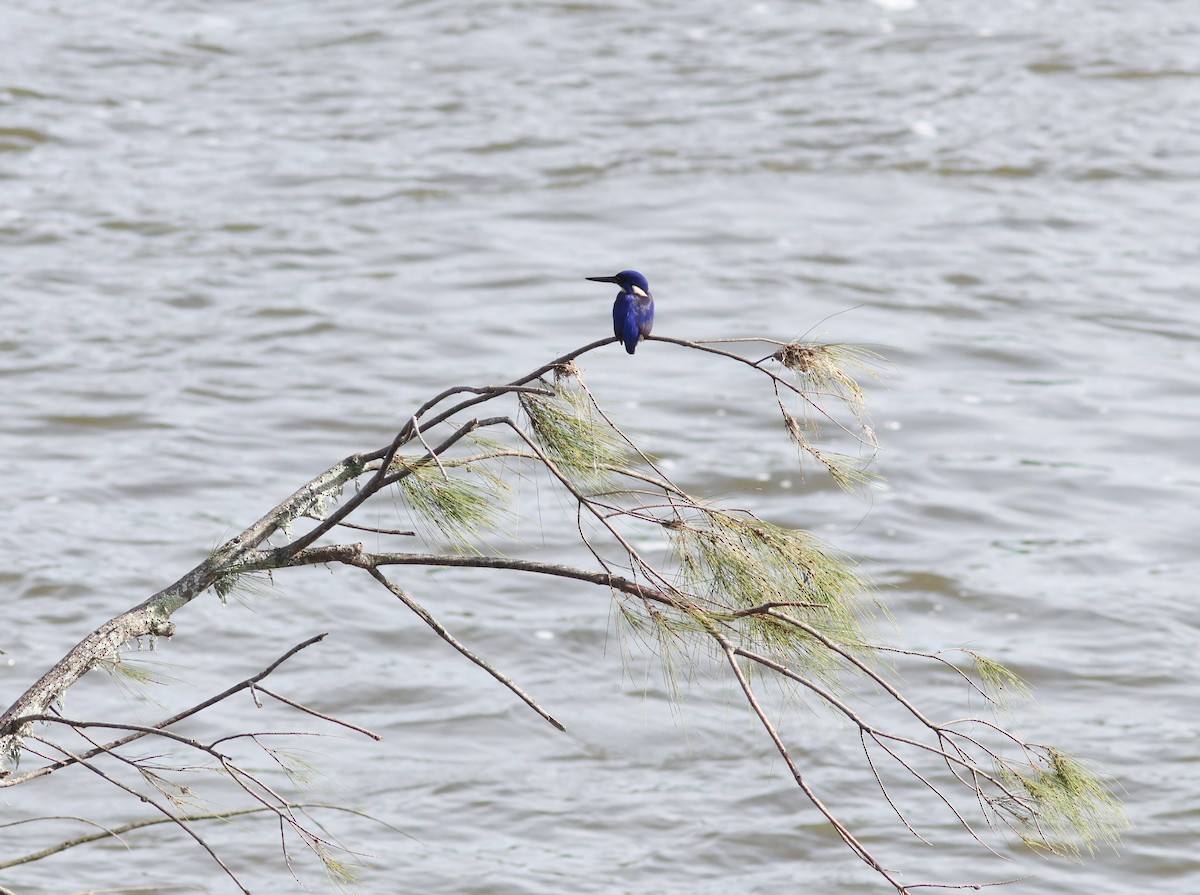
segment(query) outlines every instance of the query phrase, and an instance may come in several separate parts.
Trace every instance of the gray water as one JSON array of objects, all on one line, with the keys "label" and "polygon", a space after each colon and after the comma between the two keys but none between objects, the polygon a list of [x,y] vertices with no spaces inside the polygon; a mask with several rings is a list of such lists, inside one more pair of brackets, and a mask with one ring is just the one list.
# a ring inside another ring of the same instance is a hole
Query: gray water
[{"label": "gray water", "polygon": [[[0,384],[0,590],[5,703],[95,625],[168,583],[315,473],[352,451],[381,445],[421,401],[448,385],[506,380],[607,332],[611,292],[581,279],[633,266],[648,274],[658,303],[657,333],[679,337],[812,335],[875,347],[892,367],[870,390],[885,483],[860,500],[799,469],[765,392],[668,344],[646,343],[632,360],[615,346],[585,359],[587,381],[686,487],[815,532],[859,560],[897,621],[899,643],[924,650],[965,645],[1000,658],[1034,683],[1038,703],[1006,719],[1027,737],[1085,755],[1121,783],[1132,828],[1120,845],[1080,864],[1039,859],[999,837],[993,859],[936,813],[920,819],[933,848],[908,836],[863,773],[855,735],[822,711],[794,710],[789,727],[812,783],[905,879],[974,882],[1029,876],[1012,893],[1200,892],[1196,578],[1200,216],[1200,23],[1194,3],[1013,2],[497,3],[234,2],[67,4],[17,0],[0,8]],[[480,572],[407,572],[396,577],[464,640],[511,675],[568,725],[559,735],[428,632],[363,575],[313,570],[285,573],[226,607],[209,595],[178,614],[179,636],[141,658],[174,684],[144,689],[90,676],[67,699],[72,713],[156,718],[240,680],[314,632],[333,632],[274,678],[278,689],[384,734],[379,745],[348,735],[299,745],[323,774],[315,799],[359,807],[407,835],[354,815],[321,815],[335,835],[365,852],[362,892],[594,893],[859,892],[885,888],[818,820],[733,692],[715,681],[685,688],[674,705],[653,658],[620,637],[605,593]],[[134,850],[95,845],[0,875],[0,884],[28,893],[187,883],[187,891],[233,891],[198,848],[161,828],[127,837]],[[5,819],[66,813],[116,823],[134,812],[110,791],[80,777],[0,792]],[[254,891],[292,890],[269,822],[207,831]],[[909,692],[943,718],[964,711],[964,692],[918,667],[906,669]],[[241,701],[191,729],[301,727],[293,717]],[[85,831],[77,821],[0,830],[6,856]],[[569,549],[569,525],[518,534],[549,560]],[[301,878],[320,888],[320,873],[300,854]],[[381,505],[379,525],[407,524]],[[563,502],[541,493],[551,520]]]}]

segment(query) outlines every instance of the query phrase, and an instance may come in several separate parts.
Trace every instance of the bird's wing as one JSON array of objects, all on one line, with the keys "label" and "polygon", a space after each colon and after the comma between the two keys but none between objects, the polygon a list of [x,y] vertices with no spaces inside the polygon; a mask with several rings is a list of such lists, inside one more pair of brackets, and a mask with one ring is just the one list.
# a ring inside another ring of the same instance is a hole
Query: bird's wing
[{"label": "bird's wing", "polygon": [[640,315],[639,325],[638,329],[642,337],[648,337],[651,333],[654,321],[654,305],[652,300]]}]

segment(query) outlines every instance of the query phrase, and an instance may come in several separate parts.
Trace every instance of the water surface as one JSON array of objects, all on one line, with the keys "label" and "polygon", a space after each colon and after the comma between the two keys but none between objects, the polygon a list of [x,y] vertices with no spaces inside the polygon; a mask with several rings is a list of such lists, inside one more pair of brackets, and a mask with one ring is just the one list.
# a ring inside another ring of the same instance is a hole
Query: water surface
[{"label": "water surface", "polygon": [[[450,384],[506,380],[606,332],[610,295],[581,278],[636,266],[654,284],[660,334],[682,337],[809,334],[876,347],[893,363],[885,383],[870,386],[886,485],[859,501],[798,470],[766,394],[663,343],[590,355],[585,375],[625,425],[670,462],[679,484],[817,533],[863,561],[911,647],[970,646],[1005,660],[1034,683],[1041,708],[1012,718],[1023,734],[1092,757],[1122,783],[1133,828],[1120,849],[1079,864],[1042,861],[1000,844],[1009,861],[991,860],[930,813],[931,849],[908,837],[860,773],[854,736],[822,712],[793,712],[788,725],[810,778],[880,854],[914,878],[965,881],[1035,876],[1015,893],[1185,892],[1200,887],[1196,832],[1197,534],[1200,314],[1197,309],[1200,28],[1186,3],[1048,4],[892,3],[122,3],[77,9],[27,0],[0,17],[0,278],[1,471],[5,498],[0,537],[5,691],[14,696],[93,625],[159,589],[308,478],[348,452],[380,445],[421,401]],[[859,892],[878,886],[804,803],[733,693],[710,682],[673,704],[653,660],[619,639],[606,595],[522,577],[409,570],[403,585],[568,724],[567,736],[553,732],[366,581],[345,572],[292,572],[224,609],[210,596],[187,607],[176,640],[149,657],[180,683],[148,694],[161,705],[184,706],[250,673],[318,630],[333,635],[280,676],[281,688],[384,734],[381,746],[346,737],[308,745],[334,800],[362,807],[413,839],[350,815],[329,819],[339,837],[368,853],[363,892]],[[203,854],[162,830],[131,840],[156,849],[90,848],[9,873],[2,883],[29,893],[188,881],[200,891],[231,891]],[[4,793],[6,816],[112,811],[112,793],[77,781]],[[211,834],[254,890],[281,886],[272,834],[252,825]],[[157,717],[162,709],[96,675],[71,693],[67,709]],[[909,668],[910,691],[945,714],[962,712],[961,691]],[[570,555],[566,534],[518,532],[549,557]],[[197,731],[244,725],[248,704],[217,713]],[[12,853],[45,841],[41,827],[5,832]]]}]

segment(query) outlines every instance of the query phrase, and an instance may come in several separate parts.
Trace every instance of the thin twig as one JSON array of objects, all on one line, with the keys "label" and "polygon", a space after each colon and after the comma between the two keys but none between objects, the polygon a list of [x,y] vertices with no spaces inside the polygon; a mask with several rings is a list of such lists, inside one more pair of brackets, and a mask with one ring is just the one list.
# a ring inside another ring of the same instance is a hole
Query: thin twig
[{"label": "thin twig", "polygon": [[735,618],[753,615],[761,615],[770,614],[770,610],[781,608],[800,608],[823,609],[827,610],[831,607],[827,603],[799,601],[772,601],[731,612],[728,617]]},{"label": "thin twig", "polygon": [[232,881],[244,895],[251,895],[250,891],[244,886],[236,875],[205,840],[189,824],[153,799],[107,774],[80,756],[72,755],[66,748],[37,737],[30,737],[73,758],[74,762],[92,772],[115,787],[124,791],[153,808],[191,837],[212,859]]},{"label": "thin twig", "polygon": [[477,655],[451,635],[431,614],[410,597],[397,585],[380,572],[373,564],[364,566],[369,573],[429,626],[435,633],[468,659],[486,671],[510,690],[538,714],[558,730],[565,732],[565,726],[545,710],[528,694],[504,674]]},{"label": "thin twig", "polygon": [[379,528],[342,521],[337,524],[342,527],[363,531],[371,533],[386,535],[410,537],[416,537],[416,531]]},{"label": "thin twig", "polygon": [[377,741],[381,741],[383,737],[363,727],[316,710],[274,692],[265,687],[258,685],[255,689],[279,701],[300,711],[329,722],[346,728],[362,734]]},{"label": "thin twig", "polygon": [[[0,861],[0,870],[39,860],[72,848],[109,838],[118,839],[126,833],[140,829],[176,822],[176,818],[157,817],[144,819],[109,828],[102,827],[99,831],[63,841],[47,848],[12,859]],[[178,816],[178,820],[193,823],[209,820],[223,820],[246,815],[262,813],[271,809],[260,806],[216,812],[207,812]],[[294,803],[288,807],[308,809],[317,808],[350,813],[365,817],[370,817],[361,811],[337,805],[317,803]],[[63,820],[73,820],[92,826],[101,826],[85,818],[44,816],[4,824],[0,824],[0,828],[36,821]]]},{"label": "thin twig", "polygon": [[415,415],[410,419],[410,424],[414,433],[428,453],[432,457],[444,479],[449,480],[449,476],[441,462],[438,452],[434,452],[425,439],[420,427],[417,416]]},{"label": "thin twig", "polygon": [[[214,705],[243,690],[254,686],[299,652],[323,640],[329,633],[323,633],[309,638],[294,646],[257,674],[240,682],[209,698],[149,727],[132,727],[133,734],[83,753],[83,758],[91,758],[103,753],[111,753],[120,747],[143,737],[153,730],[163,730]],[[74,762],[74,758],[67,758],[23,774],[0,779],[0,788],[17,785],[68,766]],[[16,718],[13,724],[21,726],[34,719],[27,718]]]},{"label": "thin twig", "polygon": [[870,852],[832,812],[811,788],[800,772],[784,742],[760,703],[738,662],[739,650],[727,638],[714,628],[709,628],[708,632],[720,645],[726,657],[728,664],[736,678],[751,708],[755,713],[796,782],[806,797],[818,810],[855,854],[896,888],[898,895],[905,895],[907,890]]},{"label": "thin twig", "polygon": [[901,822],[913,836],[926,845],[933,845],[930,841],[916,831],[893,800],[883,780],[878,771],[872,758],[867,744],[865,731],[859,729],[860,740],[867,763],[886,801]]},{"label": "thin twig", "polygon": [[797,386],[781,376],[753,361],[741,355],[711,347],[707,344],[662,336],[650,336],[646,338],[714,354],[743,364],[767,376],[775,382],[793,393],[808,405],[814,412],[823,417],[832,425],[847,435],[867,445],[874,446],[869,440],[864,440],[850,428],[836,419],[811,396],[810,392]]}]

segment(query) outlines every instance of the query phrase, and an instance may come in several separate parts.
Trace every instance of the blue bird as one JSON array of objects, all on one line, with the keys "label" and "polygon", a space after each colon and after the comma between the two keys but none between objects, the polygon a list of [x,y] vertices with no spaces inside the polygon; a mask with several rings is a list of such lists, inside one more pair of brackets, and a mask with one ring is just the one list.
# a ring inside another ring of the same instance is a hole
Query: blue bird
[{"label": "blue bird", "polygon": [[621,289],[616,298],[613,308],[614,334],[624,345],[629,354],[634,354],[638,342],[651,334],[654,318],[654,305],[648,282],[642,274],[634,270],[624,270],[614,276],[585,278],[590,281],[618,284]]}]

